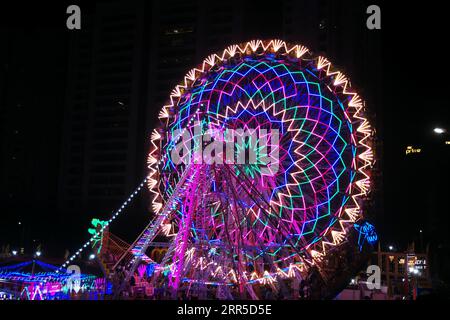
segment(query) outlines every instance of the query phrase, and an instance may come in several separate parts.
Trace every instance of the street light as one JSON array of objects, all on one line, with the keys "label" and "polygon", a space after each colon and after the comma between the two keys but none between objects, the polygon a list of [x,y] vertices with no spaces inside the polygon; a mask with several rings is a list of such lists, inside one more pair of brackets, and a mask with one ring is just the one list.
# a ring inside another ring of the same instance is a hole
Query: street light
[{"label": "street light", "polygon": [[391,245],[388,247],[390,251],[393,251],[394,249],[395,248]]},{"label": "street light", "polygon": [[89,259],[90,260],[91,260],[95,259],[95,255],[94,254],[90,254]]},{"label": "street light", "polygon": [[409,269],[409,273],[411,273],[415,275],[419,275],[421,274],[419,269],[418,269],[415,267],[410,267]]},{"label": "street light", "polygon": [[40,252],[42,251],[36,251],[36,253],[35,253],[37,257],[40,257],[42,253]]},{"label": "street light", "polygon": [[15,250],[12,251],[13,256],[16,256],[17,255],[17,251]]},{"label": "street light", "polygon": [[434,128],[433,131],[437,134],[441,134],[445,133],[445,129],[438,127]]}]

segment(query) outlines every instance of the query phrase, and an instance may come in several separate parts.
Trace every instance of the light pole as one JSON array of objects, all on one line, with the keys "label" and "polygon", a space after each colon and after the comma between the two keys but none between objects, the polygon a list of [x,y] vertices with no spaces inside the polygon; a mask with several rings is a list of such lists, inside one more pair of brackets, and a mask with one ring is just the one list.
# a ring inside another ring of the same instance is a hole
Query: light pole
[{"label": "light pole", "polygon": [[20,238],[19,241],[20,251],[18,252],[23,253],[24,249],[25,235],[25,227],[23,223],[19,220],[17,223],[19,227],[20,231],[19,229]]},{"label": "light pole", "polygon": [[424,251],[423,238],[423,230],[421,229],[419,230],[420,238],[420,242],[421,250]]}]

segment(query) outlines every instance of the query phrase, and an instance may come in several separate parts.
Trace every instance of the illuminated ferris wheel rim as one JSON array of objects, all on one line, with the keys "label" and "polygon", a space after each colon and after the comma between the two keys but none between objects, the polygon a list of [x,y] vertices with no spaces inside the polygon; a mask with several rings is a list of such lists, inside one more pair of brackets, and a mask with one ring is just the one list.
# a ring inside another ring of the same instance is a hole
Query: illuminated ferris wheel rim
[{"label": "illuminated ferris wheel rim", "polygon": [[[357,146],[352,165],[356,173],[356,178],[349,186],[349,201],[339,214],[339,221],[327,229],[323,234],[322,240],[310,245],[310,252],[314,259],[321,260],[326,253],[327,247],[335,246],[343,242],[349,229],[356,221],[361,219],[363,215],[361,207],[361,198],[367,196],[370,191],[370,170],[373,164],[373,155],[371,145],[372,128],[365,116],[365,108],[362,100],[357,93],[352,90],[348,78],[342,73],[334,69],[329,61],[322,56],[314,57],[306,47],[299,45],[292,45],[280,40],[254,40],[247,42],[230,46],[220,53],[210,55],[196,68],[189,71],[185,76],[183,82],[175,87],[170,94],[169,103],[163,106],[159,114],[159,119],[168,127],[171,110],[177,105],[184,92],[194,85],[196,81],[205,73],[220,65],[225,61],[236,56],[257,56],[269,53],[310,63],[313,62],[317,71],[323,73],[327,77],[332,88],[328,87],[330,91],[336,92],[346,98],[348,108],[352,111],[350,115],[351,122],[357,124],[351,137],[355,146]],[[166,159],[168,152],[163,153],[158,150],[161,138],[160,131],[154,130],[151,136],[151,142],[152,148],[148,157],[149,176],[147,182],[149,189],[153,196],[152,205],[154,211],[157,215],[163,206],[164,195],[160,191],[158,187],[159,179],[159,165]],[[202,111],[198,108],[189,121],[189,124]]]}]

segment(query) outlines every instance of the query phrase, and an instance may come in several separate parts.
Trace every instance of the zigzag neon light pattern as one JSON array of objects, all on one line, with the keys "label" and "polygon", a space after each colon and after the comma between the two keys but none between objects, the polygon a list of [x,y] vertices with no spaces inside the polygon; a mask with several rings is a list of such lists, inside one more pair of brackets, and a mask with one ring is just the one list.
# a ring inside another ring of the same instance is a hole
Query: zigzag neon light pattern
[{"label": "zigzag neon light pattern", "polygon": [[[365,115],[366,111],[361,98],[351,88],[347,77],[334,69],[326,58],[313,56],[308,49],[300,45],[291,45],[279,40],[264,41],[256,40],[229,47],[221,53],[211,55],[198,67],[188,72],[183,82],[172,91],[169,102],[159,113],[163,126],[151,135],[152,148],[148,158],[150,174],[147,184],[153,196],[153,210],[159,213],[172,193],[186,167],[175,162],[170,154],[181,138],[174,132],[187,131],[195,138],[194,123],[200,123],[202,132],[212,128],[226,131],[231,129],[258,130],[265,129],[269,149],[278,148],[277,157],[270,157],[271,163],[277,163],[277,170],[263,173],[261,163],[230,166],[232,171],[225,173],[234,191],[221,185],[222,179],[211,178],[214,190],[236,200],[243,213],[236,216],[236,220],[232,229],[224,213],[222,200],[216,198],[207,204],[208,213],[201,227],[195,221],[186,226],[183,205],[178,208],[171,235],[177,241],[176,231],[181,232],[185,227],[190,229],[191,244],[206,240],[214,250],[237,256],[243,255],[251,269],[247,281],[271,281],[278,272],[299,264],[311,265],[320,263],[330,250],[345,241],[354,223],[364,217],[362,204],[371,189],[370,173],[373,163],[372,140],[373,131]],[[273,263],[272,270],[257,270],[256,263],[269,255]],[[234,253],[223,244],[228,241],[243,247],[240,254]],[[257,141],[249,141],[244,148],[258,148]],[[281,134],[277,142],[270,133],[274,128]],[[218,173],[214,168],[209,174],[213,176]],[[244,152],[237,147],[235,153]],[[195,144],[194,139],[186,144]]]}]

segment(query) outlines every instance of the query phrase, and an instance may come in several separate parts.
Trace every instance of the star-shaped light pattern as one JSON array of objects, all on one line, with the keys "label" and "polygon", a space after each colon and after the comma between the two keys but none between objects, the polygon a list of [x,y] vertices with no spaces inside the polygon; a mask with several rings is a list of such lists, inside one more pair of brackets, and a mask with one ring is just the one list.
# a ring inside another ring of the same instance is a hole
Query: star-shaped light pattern
[{"label": "star-shaped light pattern", "polygon": [[[148,158],[150,176],[147,183],[153,195],[153,209],[158,214],[185,169],[171,159],[171,151],[180,139],[180,135],[175,135],[176,130],[186,130],[194,135],[193,125],[196,121],[202,123],[202,128],[244,129],[276,129],[280,131],[279,146],[279,157],[270,161],[278,161],[279,170],[264,175],[259,169],[259,164],[246,166],[235,174],[244,174],[262,191],[270,205],[269,215],[254,203],[244,203],[257,233],[258,241],[270,248],[270,254],[276,256],[278,251],[274,244],[280,247],[289,242],[297,247],[296,252],[304,252],[307,260],[312,264],[322,261],[328,249],[343,242],[354,223],[363,217],[361,205],[370,190],[370,174],[373,164],[372,139],[373,131],[365,115],[366,111],[361,98],[351,90],[349,81],[345,75],[335,70],[326,58],[313,56],[306,47],[298,45],[291,45],[279,40],[263,41],[256,40],[231,46],[219,54],[212,54],[198,67],[191,70],[185,77],[183,83],[175,87],[170,96],[169,103],[162,108],[160,115],[163,125],[162,129],[153,133],[151,138],[152,148]],[[211,227],[217,229],[209,240],[219,237],[223,219],[218,210],[211,209]],[[254,148],[256,144],[250,143],[249,148]],[[267,252],[261,252],[254,260]],[[268,274],[265,279],[273,276]]]}]

